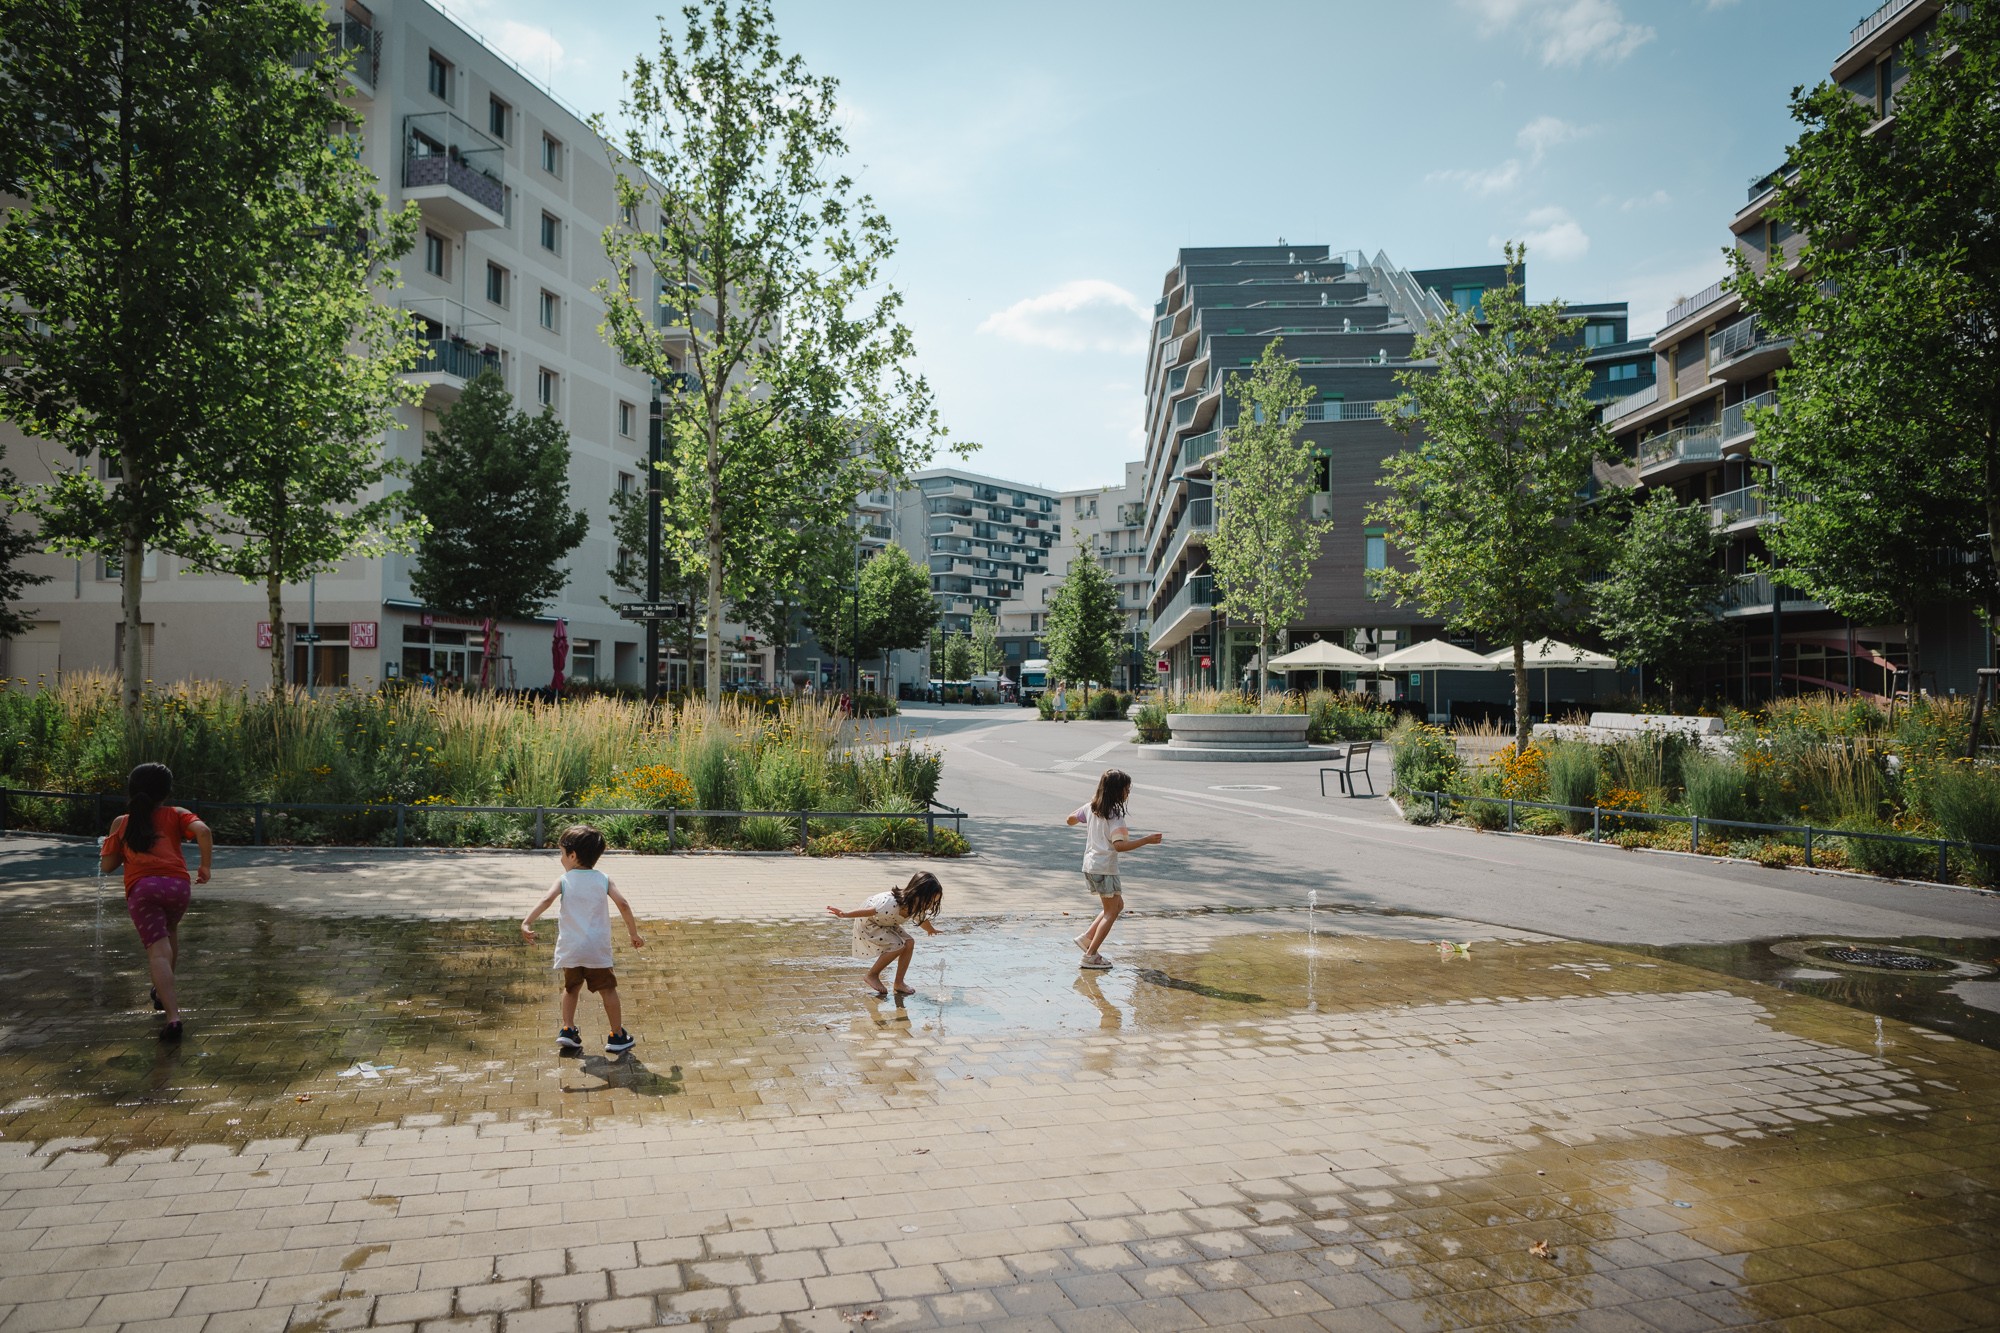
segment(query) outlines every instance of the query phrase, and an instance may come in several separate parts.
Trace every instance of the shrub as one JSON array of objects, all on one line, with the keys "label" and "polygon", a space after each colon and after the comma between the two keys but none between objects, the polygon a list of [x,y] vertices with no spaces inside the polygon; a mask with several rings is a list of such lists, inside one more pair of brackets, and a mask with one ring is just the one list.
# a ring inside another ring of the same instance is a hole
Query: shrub
[{"label": "shrub", "polygon": [[1126,709],[1129,705],[1129,697],[1113,690],[1106,689],[1092,692],[1085,709],[1086,716],[1092,720],[1116,720],[1123,717]]},{"label": "shrub", "polygon": [[[2000,775],[1964,759],[1944,766],[1933,776],[1928,794],[1929,815],[1946,837],[1955,840],[2000,846]],[[2000,850],[1973,853],[1974,868],[1982,883],[2000,883]]]},{"label": "shrub", "polygon": [[1393,719],[1392,714],[1370,695],[1351,692],[1316,690],[1304,697],[1309,720],[1309,739],[1319,744],[1345,740],[1376,740],[1385,736]]},{"label": "shrub", "polygon": [[[1847,861],[1855,868],[1870,874],[1891,878],[1928,878],[1936,873],[1936,848],[1924,844],[1860,837],[1842,838]],[[1877,820],[1852,820],[1841,827],[1852,831],[1890,834],[1900,831]]]},{"label": "shrub", "polygon": [[795,820],[769,816],[758,816],[741,820],[739,833],[742,841],[753,850],[773,851],[786,849],[796,845],[798,838],[798,826]]},{"label": "shrub", "polygon": [[1517,827],[1523,831],[1539,835],[1553,835],[1575,831],[1568,822],[1575,817],[1551,811],[1541,810],[1530,810],[1520,814],[1517,820]]},{"label": "shrub", "polygon": [[1394,790],[1401,795],[1409,796],[1419,792],[1448,790],[1460,773],[1460,762],[1453,739],[1442,728],[1407,720],[1392,736],[1393,756],[1392,769]]},{"label": "shrub", "polygon": [[1545,799],[1547,789],[1546,752],[1538,746],[1530,746],[1526,751],[1517,751],[1511,747],[1495,752],[1488,761],[1491,770],[1498,778],[1496,794],[1518,800],[1539,801]]},{"label": "shrub", "polygon": [[[1589,808],[1597,803],[1600,773],[1597,747],[1575,742],[1564,742],[1548,746],[1546,752],[1547,792],[1550,803]],[[1591,815],[1571,812],[1561,816],[1569,832],[1580,833],[1591,825]]]},{"label": "shrub", "polygon": [[1732,759],[1693,749],[1683,758],[1682,769],[1686,803],[1690,812],[1706,819],[1746,820],[1751,813],[1744,768]]},{"label": "shrub", "polygon": [[1164,706],[1156,700],[1150,700],[1142,705],[1134,717],[1138,742],[1143,743],[1162,743],[1171,739],[1171,731]]},{"label": "shrub", "polygon": [[896,715],[899,711],[896,702],[882,694],[864,691],[851,694],[851,712],[854,717],[880,717]]}]

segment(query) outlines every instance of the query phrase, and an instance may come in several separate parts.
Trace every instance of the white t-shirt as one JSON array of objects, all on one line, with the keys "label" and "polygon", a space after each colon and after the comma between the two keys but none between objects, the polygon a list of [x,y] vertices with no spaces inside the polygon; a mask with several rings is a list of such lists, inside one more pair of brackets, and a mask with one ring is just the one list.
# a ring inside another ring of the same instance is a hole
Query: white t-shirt
[{"label": "white t-shirt", "polygon": [[1087,802],[1071,816],[1087,827],[1087,845],[1082,868],[1084,873],[1105,875],[1118,873],[1118,853],[1113,844],[1113,839],[1129,837],[1128,814],[1120,814],[1108,820],[1095,814]]},{"label": "white t-shirt", "polygon": [[564,872],[558,909],[558,935],[553,964],[554,968],[581,967],[611,968],[613,961],[609,899],[610,882],[603,873],[594,869],[577,869]]}]

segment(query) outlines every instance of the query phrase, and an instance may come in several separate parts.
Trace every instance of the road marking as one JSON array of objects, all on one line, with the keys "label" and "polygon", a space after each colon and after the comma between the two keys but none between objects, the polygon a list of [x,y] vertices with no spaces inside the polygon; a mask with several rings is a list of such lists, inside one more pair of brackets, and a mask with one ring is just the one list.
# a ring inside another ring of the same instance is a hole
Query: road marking
[{"label": "road marking", "polygon": [[1125,744],[1123,740],[1115,740],[1101,745],[1074,759],[1055,761],[1047,771],[1056,772],[1064,772],[1075,768],[1082,764],[1096,760]]}]

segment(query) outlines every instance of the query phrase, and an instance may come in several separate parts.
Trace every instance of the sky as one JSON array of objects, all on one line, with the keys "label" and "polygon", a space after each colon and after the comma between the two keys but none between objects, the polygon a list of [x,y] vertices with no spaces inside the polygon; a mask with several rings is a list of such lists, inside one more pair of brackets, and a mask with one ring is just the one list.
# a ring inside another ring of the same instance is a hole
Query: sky
[{"label": "sky", "polygon": [[[774,0],[783,46],[840,83],[852,174],[888,216],[899,246],[888,268],[948,431],[980,446],[965,465],[1009,479],[1060,489],[1116,483],[1142,451],[1144,340],[1152,308],[1180,246],[1290,243],[1384,252],[1407,269],[1498,261],[1505,240],[1526,242],[1531,300],[1629,301],[1635,337],[1651,333],[1670,304],[1723,276],[1727,226],[1753,179],[1779,164],[1796,131],[1787,106],[1793,88],[1821,81],[1868,5],[1811,0],[1023,0],[999,6],[942,0]],[[657,52],[661,3],[436,0],[578,109],[617,120],[623,73],[639,51]]]}]

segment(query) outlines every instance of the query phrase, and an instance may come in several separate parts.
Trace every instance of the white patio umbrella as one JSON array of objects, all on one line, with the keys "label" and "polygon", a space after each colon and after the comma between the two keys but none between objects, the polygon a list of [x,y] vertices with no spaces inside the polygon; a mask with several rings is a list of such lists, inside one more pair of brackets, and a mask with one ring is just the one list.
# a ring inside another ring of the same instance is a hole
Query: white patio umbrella
[{"label": "white patio umbrella", "polygon": [[[1544,677],[1544,710],[1545,721],[1551,699],[1547,672],[1552,668],[1568,668],[1584,670],[1615,669],[1618,665],[1615,658],[1569,645],[1553,639],[1543,639],[1524,644],[1523,659],[1526,669],[1541,669]],[[1495,670],[1511,672],[1513,665],[1512,649],[1510,645],[1485,656]]]},{"label": "white patio umbrella", "polygon": [[1432,689],[1427,698],[1435,703],[1435,673],[1444,670],[1492,671],[1494,664],[1481,655],[1439,639],[1423,640],[1374,660],[1374,665],[1379,668],[1433,672]]},{"label": "white patio umbrella", "polygon": [[1282,671],[1317,670],[1323,688],[1325,670],[1333,670],[1374,672],[1378,666],[1375,661],[1328,641],[1317,640],[1288,653],[1272,658],[1269,664],[1271,669]]}]

